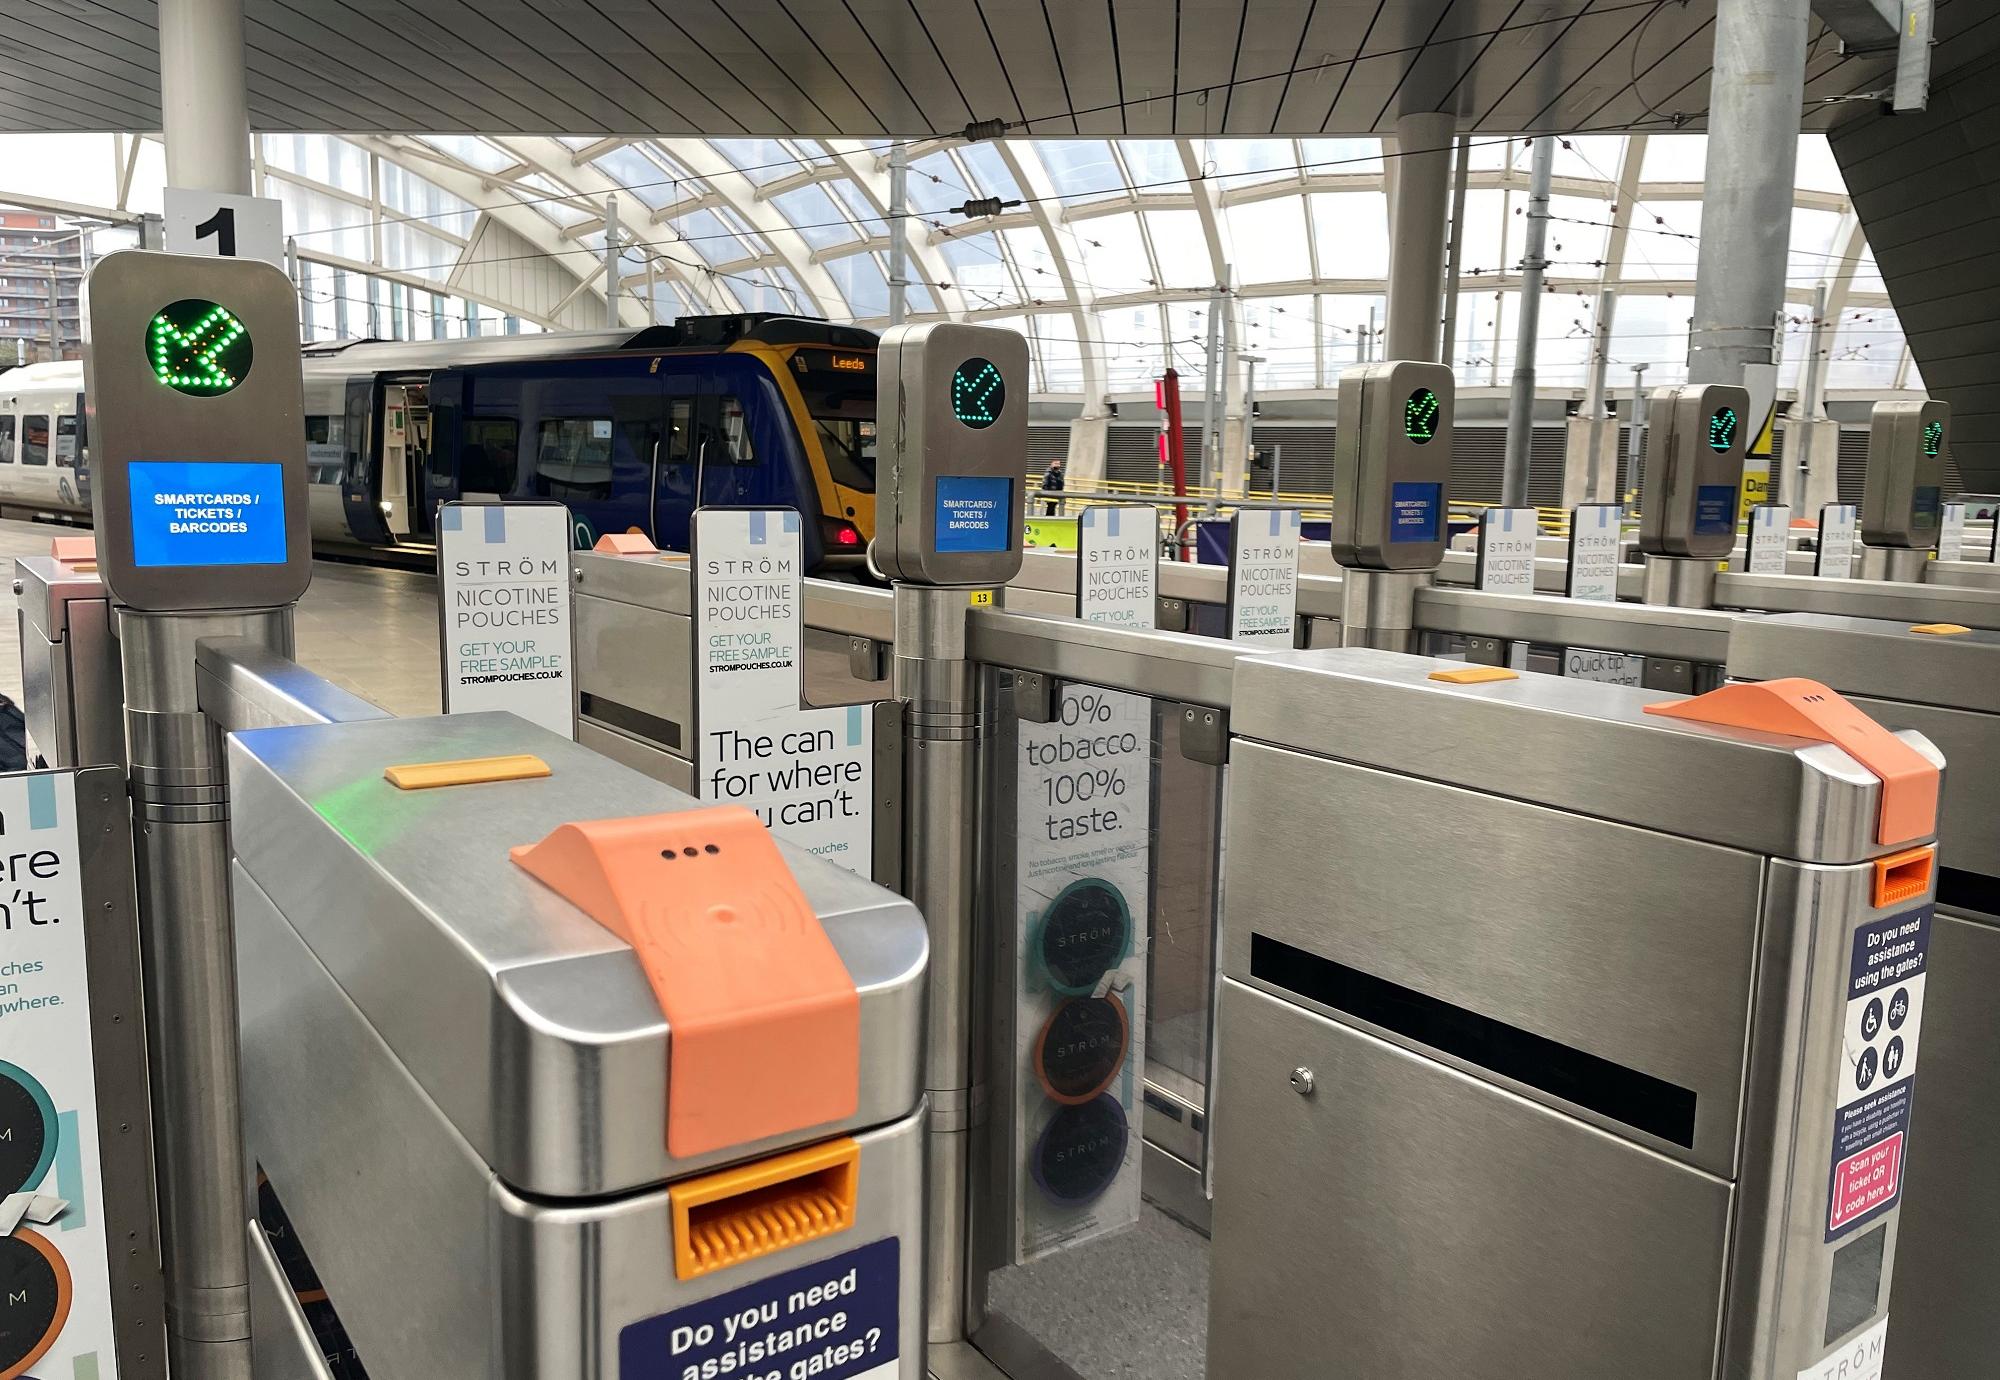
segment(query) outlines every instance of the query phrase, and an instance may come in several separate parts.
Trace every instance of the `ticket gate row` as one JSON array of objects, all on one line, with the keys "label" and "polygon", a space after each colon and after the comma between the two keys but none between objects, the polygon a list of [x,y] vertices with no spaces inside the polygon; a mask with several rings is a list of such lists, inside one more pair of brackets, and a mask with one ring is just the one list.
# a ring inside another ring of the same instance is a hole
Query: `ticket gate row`
[{"label": "ticket gate row", "polygon": [[[1339,1316],[1333,1348],[1398,1359],[1410,1298],[1479,1309],[1465,1257],[1542,1262],[1587,1238],[1608,1265],[1486,1308],[1500,1335],[1448,1330],[1408,1360],[1473,1375],[1506,1373],[1482,1353],[1615,1309],[1602,1349],[1570,1336],[1542,1373],[1597,1376],[1623,1367],[1657,1311],[1710,1338],[1652,1355],[1656,1374],[1788,1376],[1881,1343],[1901,1215],[1901,1153],[1927,952],[1938,757],[1921,738],[1891,735],[1824,688],[1797,683],[1694,701],[1355,648],[1267,657],[1147,626],[1155,597],[1119,579],[1092,594],[1094,624],[1007,610],[1000,594],[1018,558],[1021,343],[972,327],[915,327],[890,341],[892,447],[886,637],[847,632],[850,667],[892,675],[902,753],[899,885],[784,847],[746,810],[716,809],[506,714],[387,720],[290,664],[287,601],[304,587],[302,463],[213,458],[296,430],[233,342],[278,331],[283,280],[257,265],[180,266],[156,283],[114,255],[92,281],[102,572],[121,655],[156,1033],[169,1337],[177,1375],[481,1374],[856,1377],[993,1375],[1007,1337],[986,1314],[996,1267],[1076,1250],[1134,1218],[1150,953],[1216,938],[1215,874],[1184,925],[1153,930],[1161,869],[1203,849],[1164,846],[1153,763],[1164,751],[1220,772],[1236,756],[1225,925],[1262,926],[1204,968],[1296,1006],[1262,1044],[1224,1038],[1207,1108],[1248,1150],[1203,1149],[1217,1191],[1211,1373],[1320,1374],[1328,1347],[1290,1353],[1325,1302],[1294,1269],[1282,1316],[1241,1314],[1274,1207],[1226,1177],[1247,1174],[1340,1249],[1364,1308]],[[1342,531],[1342,640],[1415,630],[1355,615],[1411,610],[1441,552],[1450,380],[1432,367],[1388,364],[1343,389],[1355,495]],[[714,592],[698,538],[695,563],[617,556],[636,579],[688,582],[690,639],[727,654],[656,670],[696,678],[680,720],[583,681],[604,746],[660,725],[651,768],[677,770],[669,728],[694,745],[692,784],[728,790],[699,759],[715,732],[768,755],[858,749],[871,719],[846,707],[792,747],[727,711],[753,699],[797,715],[800,686],[767,679],[801,603],[778,581],[733,579],[736,630],[718,645],[700,633]],[[1412,850],[1321,789],[1289,813],[1243,804],[1296,768],[1321,783],[1392,791],[1521,835],[1508,867],[1576,865],[1599,888],[1651,865],[1649,899],[1503,911],[1530,946],[1452,969],[1465,918],[1436,903],[1492,862],[1491,829],[1461,828],[1398,877]],[[1344,830],[1369,886],[1329,937],[1323,887],[1268,910],[1234,894],[1299,866],[1298,834]],[[1326,1183],[1410,1156],[1393,1108],[1422,1100],[1441,1179],[1427,1196],[1385,1170],[1374,1191],[1407,1211],[1369,1219]],[[1292,1112],[1264,1105],[1260,1053],[1280,1053],[1286,1097],[1368,1107],[1321,1143],[1292,1135],[1282,1184],[1255,1171]],[[746,515],[718,570],[778,570],[785,514]],[[1350,925],[1396,930],[1374,962],[1333,946]],[[172,364],[174,341],[215,332],[198,377]],[[1259,676],[1311,679],[1318,721]],[[1511,1155],[1537,1172],[1493,1201],[1494,1162]],[[1577,1195],[1580,1162],[1642,1194]],[[1745,789],[1702,811],[1682,783],[1714,779]],[[1345,1052],[1361,1034],[1403,1052],[1408,1068]],[[1682,1208],[1666,1248],[1646,1211],[1661,1194]],[[1628,1016],[1579,1031],[1575,1012],[1620,1002]],[[195,1105],[241,1142],[189,1135]],[[1063,1374],[1046,1354],[1004,1363],[1008,1374]],[[1347,711],[1377,730],[1344,740],[1323,721]],[[105,365],[129,327],[154,353]],[[577,557],[574,595],[608,572]],[[1676,914],[1706,884],[1713,915]],[[880,629],[865,598],[839,616]],[[209,310],[178,321],[189,287]]]}]

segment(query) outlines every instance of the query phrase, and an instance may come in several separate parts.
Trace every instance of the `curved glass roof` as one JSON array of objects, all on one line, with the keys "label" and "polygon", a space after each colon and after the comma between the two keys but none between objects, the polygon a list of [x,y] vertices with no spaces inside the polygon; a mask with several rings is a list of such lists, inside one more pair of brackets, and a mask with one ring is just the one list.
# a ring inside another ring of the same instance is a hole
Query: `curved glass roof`
[{"label": "curved glass roof", "polygon": [[[780,309],[880,327],[889,314],[890,144],[865,140],[261,135],[256,146],[258,189],[284,202],[309,335],[425,337],[602,324],[607,211],[616,197],[620,321],[634,325],[691,312]],[[1010,324],[1031,338],[1037,393],[1091,400],[1146,396],[1169,362],[1201,386],[1212,312],[1221,350],[1257,358],[1259,396],[1330,387],[1343,367],[1379,354],[1392,235],[1385,184],[1396,172],[1394,142],[1375,139],[1021,139],[979,143],[937,139],[908,145],[908,313]],[[1537,378],[1565,391],[1586,382],[1601,289],[1617,291],[1610,350],[1613,386],[1643,363],[1649,386],[1683,377],[1699,240],[1706,138],[1697,134],[1570,137],[1558,149]],[[1801,137],[1788,269],[1783,387],[1796,387],[1823,284],[1829,388],[1875,390],[1917,385],[1900,330],[1823,136]],[[1505,386],[1512,372],[1530,148],[1525,141],[1481,137],[1471,142],[1453,356],[1463,386]],[[150,136],[0,136],[0,200],[98,217],[97,252],[132,238],[126,222],[159,206],[164,161]],[[967,215],[964,206],[997,198],[998,214]]]}]

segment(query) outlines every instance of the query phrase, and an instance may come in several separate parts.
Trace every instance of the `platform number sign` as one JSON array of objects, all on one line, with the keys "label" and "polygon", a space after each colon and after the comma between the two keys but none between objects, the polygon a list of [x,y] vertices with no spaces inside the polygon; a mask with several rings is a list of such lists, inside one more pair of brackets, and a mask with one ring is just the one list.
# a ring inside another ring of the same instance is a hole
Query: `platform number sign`
[{"label": "platform number sign", "polygon": [[1923,453],[1928,458],[1934,458],[1940,455],[1944,439],[1944,425],[1942,421],[1932,420],[1925,424],[1922,435]]},{"label": "platform number sign", "polygon": [[253,342],[247,325],[226,307],[204,299],[186,298],[172,303],[154,315],[147,329],[147,349],[154,376],[162,383],[182,393],[197,396],[219,396],[235,388],[252,366]]},{"label": "platform number sign", "polygon": [[274,199],[169,187],[164,194],[164,245],[169,252],[213,257],[262,259],[282,268],[285,260],[282,204]]},{"label": "platform number sign", "polygon": [[1426,444],[1434,439],[1441,406],[1438,395],[1430,388],[1420,388],[1410,395],[1405,406],[1405,437],[1415,444]]},{"label": "platform number sign", "polygon": [[952,405],[955,418],[970,429],[983,430],[997,421],[1005,406],[1006,397],[1005,382],[1001,370],[989,360],[975,357],[958,364],[952,378]]},{"label": "platform number sign", "polygon": [[1735,444],[1740,422],[1738,414],[1734,408],[1724,406],[1713,412],[1709,418],[1707,443],[1710,449],[1719,454],[1727,454]]}]

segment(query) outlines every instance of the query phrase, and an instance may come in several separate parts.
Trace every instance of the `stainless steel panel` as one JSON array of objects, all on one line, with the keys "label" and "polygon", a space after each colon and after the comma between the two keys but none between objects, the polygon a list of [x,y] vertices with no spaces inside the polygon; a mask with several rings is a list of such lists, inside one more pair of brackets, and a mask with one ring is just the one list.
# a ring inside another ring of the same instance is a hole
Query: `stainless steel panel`
[{"label": "stainless steel panel", "polygon": [[126,782],[116,766],[84,769],[74,773],[81,896],[85,910],[91,1029],[104,1201],[98,1205],[112,1249],[107,1264],[120,1374],[128,1380],[161,1380],[166,1376],[165,1295],[154,1173],[153,1093],[149,1084],[144,987]]},{"label": "stainless steel panel", "polygon": [[658,563],[579,555],[576,560],[573,608],[579,696],[607,701],[679,727],[682,741],[659,745],[687,752],[693,717],[693,626],[685,607],[687,582],[686,569]]},{"label": "stainless steel panel", "polygon": [[1985,560],[1959,561],[1934,560],[1925,565],[1923,578],[1926,584],[1941,586],[1955,586],[2000,592],[2000,566]]},{"label": "stainless steel panel", "polygon": [[647,741],[583,719],[578,722],[577,743],[680,791],[692,795],[694,789],[692,763],[687,759],[666,751]]},{"label": "stainless steel panel", "polygon": [[1642,586],[1642,602],[1651,605],[1697,608],[1710,608],[1716,603],[1715,584],[1719,572],[1718,563],[1713,557],[1692,557],[1647,555],[1643,569]]},{"label": "stainless steel panel", "polygon": [[247,1224],[253,1330],[251,1351],[253,1372],[258,1380],[333,1380],[318,1343],[260,1227],[254,1221]]},{"label": "stainless steel panel", "polygon": [[1994,1308],[1996,1281],[2000,1281],[2000,1175],[1994,1174],[1994,1147],[2000,1144],[2000,1071],[1994,1058],[2000,1044],[2000,932],[1991,919],[1940,912],[1935,923],[1926,993],[1921,1084],[1914,1107],[1895,1287],[1890,1299],[1892,1327],[1884,1380],[1955,1380],[1990,1373],[2000,1346],[2000,1311]]},{"label": "stainless steel panel", "polygon": [[124,728],[118,646],[112,634],[109,601],[97,576],[46,556],[16,559],[15,582],[23,684],[23,709],[27,736],[50,767],[116,764],[124,761]]},{"label": "stainless steel panel", "polygon": [[[1880,781],[1831,745],[1748,731],[1696,725],[1642,713],[1644,705],[1671,698],[1661,693],[1544,676],[1464,687],[1427,679],[1432,670],[1463,669],[1459,664],[1357,649],[1273,653],[1239,660],[1231,730],[1244,737],[1704,840],[1810,861],[1845,863],[1890,851],[1874,841]],[[1939,761],[1930,746],[1913,737],[1912,744]]]},{"label": "stainless steel panel", "polygon": [[1726,668],[1732,678],[1760,680],[1805,675],[1847,694],[1959,708],[2000,715],[2000,632],[1984,629],[1948,636],[1912,632],[1910,622],[1813,614],[1786,614],[1736,620],[1730,630]]},{"label": "stainless steel panel", "polygon": [[[1233,755],[1227,845],[1230,867],[1221,964],[1227,976],[1249,985],[1252,931],[1688,1089],[1696,1095],[1693,1146],[1681,1147],[1566,1102],[1560,1108],[1726,1178],[1734,1169],[1764,861],[1759,855],[1239,740]],[[1225,1083],[1219,1094],[1225,1120],[1234,1091]],[[1549,1094],[1517,1086],[1528,1099],[1553,1101]],[[1417,880],[1412,859],[1435,860]]]},{"label": "stainless steel panel", "polygon": [[[1265,1380],[1321,1380],[1331,1374],[1389,1380],[1478,1377],[1482,1380],[1706,1380],[1714,1371],[1732,1192],[1729,1185],[1392,1045],[1224,979],[1215,1230],[1209,1337],[1210,1375]],[[1303,1097],[1290,1084],[1296,1067],[1313,1069],[1316,1091]]]},{"label": "stainless steel panel", "polygon": [[[774,1141],[678,1162],[664,1148],[668,1027],[627,945],[512,864],[507,848],[537,841],[563,822],[695,809],[700,803],[510,715],[497,713],[252,731],[230,738],[236,857],[312,944],[315,953],[485,1162],[523,1191],[557,1194],[611,1193],[775,1147]],[[917,1097],[925,937],[916,910],[852,873],[779,844],[861,993],[864,1078],[859,1109],[843,1126],[876,1125],[904,1113]],[[388,765],[492,756],[533,752],[553,768],[547,779],[428,791],[400,792],[381,779]]]},{"label": "stainless steel panel", "polygon": [[1575,600],[1542,596],[1507,595],[1432,586],[1416,593],[1416,623],[1426,630],[1517,639],[1555,646],[1577,646],[1650,656],[1719,663],[1727,654],[1734,615],[1699,609]]},{"label": "stainless steel panel", "polygon": [[[743,1267],[685,1284],[674,1277],[671,1210],[664,1188],[575,1202],[523,1199],[500,1181],[359,1010],[255,881],[239,866],[235,871],[242,939],[247,1156],[266,1172],[365,1364],[377,1375],[491,1377],[495,1380],[613,1380],[623,1326],[749,1282],[756,1272]],[[902,1240],[901,1349],[905,1375],[916,1376],[921,1355],[920,1260],[921,1103],[887,1125],[861,1131],[860,1209],[853,1229],[774,1256],[767,1268],[792,1269],[889,1235]],[[396,1210],[373,1213],[356,1194],[367,1185],[395,1196]]]},{"label": "stainless steel panel", "polygon": [[1238,661],[1263,656],[1214,638],[1120,628],[989,608],[971,610],[967,633],[968,655],[977,662],[1012,669],[1038,671],[1064,679],[1194,704],[1225,708],[1230,704],[1233,669]]},{"label": "stainless steel panel", "polygon": [[1805,612],[1883,619],[1908,623],[1953,622],[1976,628],[2000,629],[2000,591],[1933,584],[1918,586],[1898,582],[1836,579],[1824,577],[1723,572],[1717,576],[1714,600],[1716,607],[1774,612]]},{"label": "stainless steel panel", "polygon": [[1860,549],[1859,575],[1864,580],[1906,583],[1924,583],[1930,551],[1913,547],[1880,546],[1864,544]]},{"label": "stainless steel panel", "polygon": [[893,595],[890,590],[836,581],[806,579],[804,583],[803,615],[806,628],[854,636],[861,636],[885,643],[892,640],[894,633]]},{"label": "stainless steel panel", "polygon": [[211,638],[196,643],[197,698],[203,713],[225,732],[288,725],[363,721],[390,717],[386,711],[316,675],[251,638]]}]

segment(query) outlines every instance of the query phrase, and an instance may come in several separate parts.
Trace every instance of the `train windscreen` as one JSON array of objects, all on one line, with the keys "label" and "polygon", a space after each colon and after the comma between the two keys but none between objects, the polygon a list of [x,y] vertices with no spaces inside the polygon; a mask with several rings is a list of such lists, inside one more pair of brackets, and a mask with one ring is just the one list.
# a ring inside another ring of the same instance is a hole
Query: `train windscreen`
[{"label": "train windscreen", "polygon": [[803,398],[834,481],[845,487],[864,492],[874,492],[877,453],[875,357],[871,352],[801,349],[792,356],[793,378]]}]

